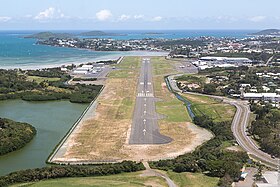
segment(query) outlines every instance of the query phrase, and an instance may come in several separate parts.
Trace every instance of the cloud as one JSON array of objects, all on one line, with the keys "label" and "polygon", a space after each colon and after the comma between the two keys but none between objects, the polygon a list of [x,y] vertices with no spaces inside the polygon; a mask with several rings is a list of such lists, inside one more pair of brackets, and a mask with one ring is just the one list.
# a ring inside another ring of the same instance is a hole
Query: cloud
[{"label": "cloud", "polygon": [[61,11],[60,9],[57,9],[53,7],[50,7],[45,10],[41,12],[36,16],[35,15],[34,19],[39,20],[51,19],[55,19],[64,18],[65,16]]},{"label": "cloud", "polygon": [[96,13],[96,18],[100,21],[105,21],[111,18],[112,16],[112,14],[110,10],[109,10],[103,9],[105,10],[100,10],[100,11]]},{"label": "cloud", "polygon": [[121,21],[125,21],[131,18],[131,16],[130,15],[126,15],[124,14],[120,16],[119,19]]},{"label": "cloud", "polygon": [[155,16],[157,17],[153,17],[152,20],[153,21],[161,21],[163,18],[160,16]]},{"label": "cloud", "polygon": [[260,22],[265,20],[267,18],[264,16],[256,16],[249,18],[250,21],[255,22]]},{"label": "cloud", "polygon": [[134,19],[143,19],[144,17],[144,15],[134,15]]},{"label": "cloud", "polygon": [[11,17],[7,17],[3,16],[5,17],[0,17],[0,22],[6,22],[12,19]]}]

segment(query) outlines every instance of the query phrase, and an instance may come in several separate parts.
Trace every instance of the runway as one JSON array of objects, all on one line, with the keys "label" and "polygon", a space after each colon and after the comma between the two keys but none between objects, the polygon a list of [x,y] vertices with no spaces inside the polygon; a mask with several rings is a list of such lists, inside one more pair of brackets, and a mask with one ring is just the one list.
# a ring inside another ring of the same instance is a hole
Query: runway
[{"label": "runway", "polygon": [[152,71],[151,60],[148,58],[143,58],[142,63],[138,86],[136,102],[134,110],[133,119],[130,137],[129,144],[166,144],[172,141],[172,139],[166,136],[160,134],[158,124],[158,115],[156,112],[154,92],[153,88],[152,79]]}]

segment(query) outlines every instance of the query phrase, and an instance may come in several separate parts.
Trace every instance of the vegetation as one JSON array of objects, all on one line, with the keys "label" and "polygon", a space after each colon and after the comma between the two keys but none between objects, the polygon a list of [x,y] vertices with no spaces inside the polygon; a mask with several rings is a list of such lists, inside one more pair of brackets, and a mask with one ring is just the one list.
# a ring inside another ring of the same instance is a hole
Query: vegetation
[{"label": "vegetation", "polygon": [[160,177],[156,176],[141,176],[142,172],[135,172],[131,173],[124,173],[113,175],[106,176],[88,177],[67,178],[61,179],[57,179],[45,180],[37,182],[26,183],[13,185],[12,187],[28,186],[35,187],[50,187],[48,186],[57,187],[65,187],[65,186],[69,187],[73,186],[75,187],[79,186],[88,187],[142,187],[153,186],[156,184],[159,186],[166,186],[166,183],[164,179]]},{"label": "vegetation", "polygon": [[181,95],[186,98],[191,104],[191,108],[195,116],[200,116],[202,115],[211,116],[211,119],[215,122],[231,121],[233,119],[235,112],[235,108],[232,106],[228,104],[223,103],[221,100],[212,98],[205,96],[186,94]]},{"label": "vegetation", "polygon": [[243,164],[247,162],[248,156],[245,152],[236,152],[225,150],[221,148],[224,141],[233,140],[233,136],[230,129],[231,125],[230,122],[215,122],[210,118],[206,116],[198,116],[194,118],[194,123],[202,127],[211,130],[215,134],[215,138],[209,141],[197,149],[192,153],[182,155],[174,159],[170,160],[162,160],[155,162],[151,162],[151,166],[158,169],[171,170],[175,172],[203,172],[207,175],[213,177],[217,177],[221,178],[219,184],[222,186],[230,186],[233,181],[237,181],[240,176],[240,169],[242,168]]},{"label": "vegetation", "polygon": [[61,68],[47,68],[49,69],[37,70],[28,70],[26,73],[27,75],[32,76],[46,77],[51,78],[61,78],[62,76],[66,76],[66,74],[59,69]]},{"label": "vegetation", "polygon": [[253,135],[254,139],[258,141],[260,145],[261,149],[262,149],[266,152],[276,157],[280,157],[280,141],[279,137],[280,133],[280,110],[278,109],[273,109],[270,104],[265,105],[255,104],[256,103],[251,103],[251,109],[256,115],[256,120],[252,122],[249,132]]},{"label": "vegetation", "polygon": [[257,73],[262,73],[266,75],[266,73],[276,73],[280,72],[280,67],[248,67],[243,66],[236,68],[216,68],[208,69],[200,71],[198,75],[184,75],[177,78],[177,83],[180,89],[187,91],[214,95],[218,95],[229,96],[233,94],[240,94],[240,84],[249,84],[252,86],[244,88],[244,92],[251,92],[250,90],[251,88],[255,89],[259,92],[265,92],[263,86],[269,87],[270,91],[268,92],[274,92],[280,85],[280,79],[274,76],[259,76],[258,77]]},{"label": "vegetation", "polygon": [[[249,53],[243,53],[239,52],[241,53],[217,53],[209,56],[215,56],[230,57],[238,57],[236,58],[242,57],[251,59],[252,61],[257,63],[262,62],[267,62],[267,60],[273,55],[264,52],[260,53],[253,53],[255,52]],[[208,56],[210,55],[206,55]]]},{"label": "vegetation", "polygon": [[205,175],[201,173],[194,173],[186,172],[178,173],[170,171],[168,171],[167,174],[179,187],[187,187],[185,186],[192,187],[214,187],[218,186],[219,178],[211,177]]},{"label": "vegetation", "polygon": [[74,35],[67,33],[61,33],[45,32],[42,32],[34,34],[30,35],[24,37],[27,38],[31,38],[43,40],[53,38],[70,38],[74,37]]},{"label": "vegetation", "polygon": [[142,163],[137,163],[130,161],[123,161],[125,162],[114,164],[95,165],[89,166],[54,166],[41,168],[24,170],[20,171],[14,172],[8,175],[0,177],[0,186],[6,186],[18,183],[35,182],[40,180],[49,179],[53,179],[71,177],[79,177],[100,176],[118,174],[126,172],[134,172],[144,170],[144,167]]},{"label": "vegetation", "polygon": [[0,155],[4,155],[5,154],[19,149],[23,147],[33,139],[33,138],[36,134],[36,129],[32,126],[26,123],[21,123],[6,119],[1,119],[0,117]]},{"label": "vegetation", "polygon": [[73,78],[73,81],[95,81],[98,79],[96,78]]},{"label": "vegetation", "polygon": [[24,100],[31,101],[46,101],[53,100],[68,99],[72,102],[81,103],[88,103],[95,99],[95,98],[99,93],[102,88],[102,85],[83,85],[79,84],[75,85],[68,85],[64,83],[70,79],[70,77],[59,69],[61,68],[48,68],[50,69],[36,70],[30,70],[26,71],[18,70],[0,70],[0,100],[13,99],[20,98]]},{"label": "vegetation", "polygon": [[280,35],[280,30],[278,29],[267,29],[265,30],[260,31],[258,32],[250,34],[252,35]]},{"label": "vegetation", "polygon": [[112,33],[108,33],[103,31],[88,31],[90,32],[85,32],[78,35],[85,36],[124,36],[125,34]]}]

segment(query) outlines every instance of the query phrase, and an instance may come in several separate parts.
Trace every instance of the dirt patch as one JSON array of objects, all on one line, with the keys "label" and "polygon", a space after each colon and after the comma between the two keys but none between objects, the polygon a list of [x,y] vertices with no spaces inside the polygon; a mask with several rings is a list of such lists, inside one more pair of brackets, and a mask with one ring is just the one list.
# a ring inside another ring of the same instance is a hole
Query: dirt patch
[{"label": "dirt patch", "polygon": [[241,151],[245,151],[239,146],[232,146],[225,149],[227,149],[227,150],[239,152]]}]

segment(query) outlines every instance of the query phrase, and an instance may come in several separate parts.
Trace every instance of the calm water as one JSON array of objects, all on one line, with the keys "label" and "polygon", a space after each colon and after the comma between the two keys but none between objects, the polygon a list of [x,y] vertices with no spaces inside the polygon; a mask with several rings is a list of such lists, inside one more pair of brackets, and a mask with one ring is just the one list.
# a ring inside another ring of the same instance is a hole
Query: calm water
[{"label": "calm water", "polygon": [[17,170],[32,168],[42,167],[46,165],[45,162],[50,153],[74,123],[79,117],[87,105],[83,104],[74,104],[67,101],[41,102],[27,102],[20,100],[10,100],[6,101],[0,101],[0,117],[12,119],[16,121],[26,122],[32,124],[37,130],[37,134],[33,140],[27,146],[20,150],[8,154],[0,157],[0,176]]},{"label": "calm water", "polygon": [[[39,45],[35,45],[36,40],[32,39],[24,39],[23,36],[29,35],[41,31],[0,31],[0,68],[20,68],[24,69],[31,68],[33,69],[42,67],[51,67],[64,64],[79,63],[110,59],[116,59],[121,56],[132,56],[130,55],[138,56],[149,55],[154,56],[156,55],[161,55],[157,53],[135,52],[96,52],[94,51],[55,47]],[[229,37],[242,38],[247,37],[247,33],[252,33],[255,31],[243,30],[181,30],[179,31],[107,31],[105,32],[125,34],[125,36],[103,36],[98,38],[130,39],[155,38],[166,38],[170,39],[192,37],[206,36],[223,37]],[[61,32],[67,32],[76,34],[84,31],[58,31]],[[148,35],[144,33],[155,32],[163,34],[156,34]]]}]

